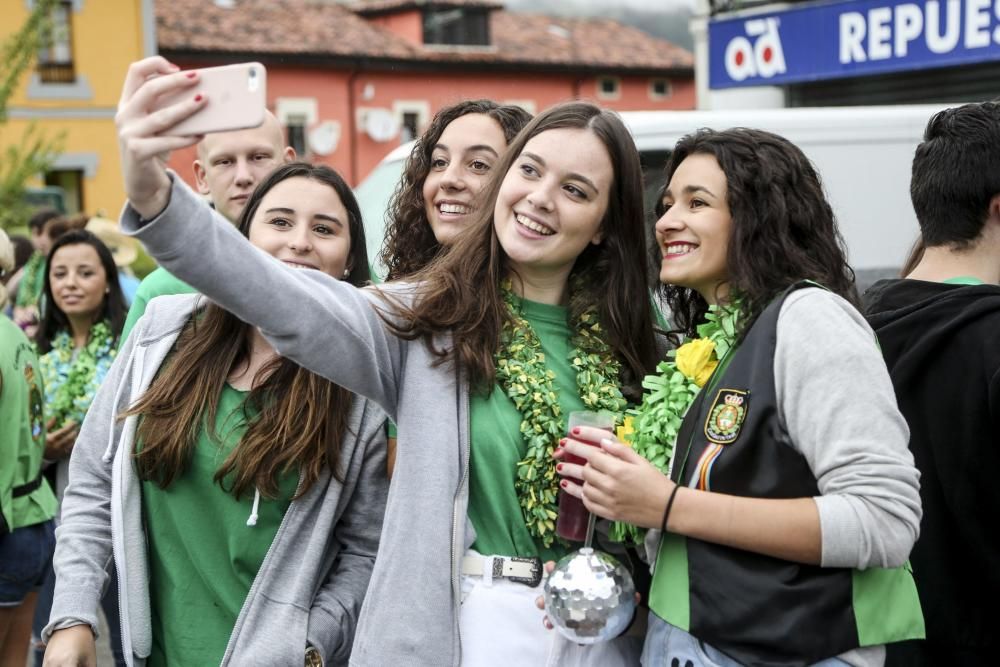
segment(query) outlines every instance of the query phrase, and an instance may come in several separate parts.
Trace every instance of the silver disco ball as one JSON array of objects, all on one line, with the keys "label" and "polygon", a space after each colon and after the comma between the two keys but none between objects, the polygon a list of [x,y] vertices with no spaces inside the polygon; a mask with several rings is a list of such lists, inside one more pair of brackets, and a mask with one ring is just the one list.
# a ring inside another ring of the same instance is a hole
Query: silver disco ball
[{"label": "silver disco ball", "polygon": [[563,636],[579,644],[591,644],[612,639],[623,632],[631,620],[636,607],[634,583],[628,571],[617,559],[603,552],[597,552],[590,548],[582,548],[560,560],[546,581],[544,591],[546,613],[554,626]]}]

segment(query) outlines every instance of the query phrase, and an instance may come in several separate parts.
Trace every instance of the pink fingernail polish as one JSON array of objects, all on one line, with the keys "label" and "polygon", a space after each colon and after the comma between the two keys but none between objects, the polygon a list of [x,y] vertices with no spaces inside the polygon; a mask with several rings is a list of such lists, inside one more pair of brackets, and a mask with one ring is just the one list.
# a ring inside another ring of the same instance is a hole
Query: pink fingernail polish
[{"label": "pink fingernail polish", "polygon": [[196,77],[198,72],[194,71],[188,71],[185,76],[190,79],[192,79]]},{"label": "pink fingernail polish", "polygon": [[561,464],[557,464],[556,469],[558,471],[562,471],[564,464],[560,463]]},{"label": "pink fingernail polish", "polygon": [[575,427],[571,430],[571,434],[575,435],[579,435],[580,431],[580,429],[579,427]]},{"label": "pink fingernail polish", "polygon": [[197,94],[194,99],[195,102],[201,102],[203,98],[204,97],[200,94]]}]

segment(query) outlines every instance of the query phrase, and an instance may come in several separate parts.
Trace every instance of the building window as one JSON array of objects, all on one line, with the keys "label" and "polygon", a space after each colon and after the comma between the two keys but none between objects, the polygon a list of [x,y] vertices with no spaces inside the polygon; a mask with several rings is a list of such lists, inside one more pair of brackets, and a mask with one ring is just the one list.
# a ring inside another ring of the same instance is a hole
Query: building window
[{"label": "building window", "polygon": [[61,188],[65,195],[65,200],[66,213],[70,215],[85,212],[83,181],[84,171],[80,169],[65,169],[45,172],[44,181],[46,186],[53,186]]},{"label": "building window", "polygon": [[665,79],[651,79],[649,85],[649,97],[653,100],[661,100],[670,97],[672,93],[670,82]]},{"label": "building window", "polygon": [[431,113],[429,102],[422,100],[394,100],[392,107],[392,114],[399,129],[398,137],[401,144],[418,138],[423,130],[428,124]]},{"label": "building window", "polygon": [[617,99],[620,97],[621,89],[620,79],[616,77],[600,77],[597,82],[597,87],[598,97],[602,99]]},{"label": "building window", "polygon": [[417,112],[407,111],[402,114],[401,131],[401,143],[405,143],[416,139],[419,135],[419,115]]},{"label": "building window", "polygon": [[295,151],[297,156],[305,156],[307,151],[306,140],[306,133],[307,119],[304,114],[288,114],[285,119],[287,136],[287,145],[292,147]]},{"label": "building window", "polygon": [[39,53],[37,67],[41,83],[75,83],[76,77],[72,54],[72,21],[73,7],[71,1],[64,0],[54,7],[49,30],[43,38],[42,46]]},{"label": "building window", "polygon": [[423,12],[423,39],[425,45],[489,46],[489,16],[487,11],[468,8],[449,8],[445,9],[428,9]]}]

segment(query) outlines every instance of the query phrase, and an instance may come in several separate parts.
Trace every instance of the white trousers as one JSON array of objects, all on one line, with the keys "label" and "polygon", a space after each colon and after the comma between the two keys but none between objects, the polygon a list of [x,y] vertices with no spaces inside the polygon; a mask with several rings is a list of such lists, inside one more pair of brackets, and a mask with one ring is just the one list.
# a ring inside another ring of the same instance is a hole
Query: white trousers
[{"label": "white trousers", "polygon": [[579,645],[566,639],[556,631],[546,629],[543,624],[544,612],[536,607],[536,599],[543,594],[544,582],[535,588],[503,579],[485,582],[482,577],[462,575],[463,602],[461,606],[460,625],[463,667],[638,667],[642,648],[642,637],[621,637],[611,641],[588,645]]}]

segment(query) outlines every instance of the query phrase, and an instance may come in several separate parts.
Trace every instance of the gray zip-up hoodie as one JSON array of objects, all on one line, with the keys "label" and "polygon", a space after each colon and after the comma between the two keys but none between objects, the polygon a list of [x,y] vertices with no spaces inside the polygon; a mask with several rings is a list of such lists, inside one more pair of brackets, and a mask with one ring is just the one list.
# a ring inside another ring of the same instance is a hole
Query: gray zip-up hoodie
[{"label": "gray zip-up hoodie", "polygon": [[[317,648],[328,664],[347,664],[358,615],[367,588],[378,543],[387,490],[384,413],[368,400],[354,397],[340,457],[343,485],[326,470],[306,494],[290,504],[244,603],[230,637],[222,665],[302,665],[307,644]],[[152,647],[146,542],[142,518],[140,481],[132,464],[137,417],[120,420],[116,417],[145,392],[190,315],[206,300],[201,295],[189,294],[155,298],[125,343],[94,400],[73,451],[54,561],[57,580],[50,622],[43,633],[45,640],[56,630],[85,621],[97,632],[96,612],[107,578],[105,570],[112,555],[118,570],[124,651],[128,665],[143,665]]]},{"label": "gray zip-up hoodie", "polygon": [[[458,620],[460,559],[473,537],[466,527],[469,439],[468,384],[452,364],[438,364],[422,341],[406,341],[391,334],[375,309],[387,307],[373,289],[361,290],[319,272],[293,269],[253,246],[205,204],[179,179],[175,178],[169,207],[154,221],[143,226],[134,210],[127,206],[122,215],[122,229],[139,237],[164,267],[243,320],[257,325],[279,353],[298,362],[309,360],[308,369],[380,404],[398,427],[397,456],[386,509],[382,540],[355,638],[351,664],[378,667],[389,665],[458,665],[461,659]],[[382,288],[404,300],[410,297],[405,288],[390,286]],[[280,285],[280,298],[261,299]],[[441,337],[435,347],[449,346],[449,337]]]},{"label": "gray zip-up hoodie", "polygon": [[[359,623],[350,664],[367,667],[391,665],[460,665],[461,645],[458,626],[460,557],[475,537],[467,521],[469,440],[469,386],[461,371],[440,361],[421,340],[406,341],[391,334],[377,311],[393,311],[374,289],[359,289],[318,272],[294,270],[249,244],[178,179],[174,179],[169,206],[155,220],[142,225],[136,212],[127,206],[121,218],[123,231],[135,234],[167,269],[260,330],[279,352],[309,369],[379,403],[398,426],[397,456],[378,557]],[[912,544],[920,520],[916,473],[906,446],[906,425],[896,409],[888,374],[872,375],[871,364],[882,362],[859,315],[860,328],[855,332],[865,354],[849,354],[837,361],[845,369],[862,369],[852,377],[873,377],[862,404],[871,407],[873,419],[859,411],[846,420],[832,412],[839,401],[810,392],[793,401],[791,418],[804,424],[803,453],[815,463],[829,494],[816,497],[823,532],[823,565],[862,568],[902,563]],[[836,308],[822,298],[802,299],[810,313],[798,318],[789,340],[812,340],[815,347],[831,346],[845,335],[841,313],[838,326],[819,326]],[[779,390],[798,398],[814,347],[794,344],[779,354]],[[382,285],[387,297],[407,303],[412,297],[412,285]],[[822,390],[857,394],[859,387],[840,381]],[[438,336],[434,346],[438,351],[451,346],[450,336]],[[869,437],[859,439],[852,431],[857,423],[865,425]],[[838,431],[817,432],[818,425],[840,425]],[[278,290],[280,300],[261,299],[261,294]]]}]

